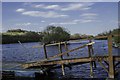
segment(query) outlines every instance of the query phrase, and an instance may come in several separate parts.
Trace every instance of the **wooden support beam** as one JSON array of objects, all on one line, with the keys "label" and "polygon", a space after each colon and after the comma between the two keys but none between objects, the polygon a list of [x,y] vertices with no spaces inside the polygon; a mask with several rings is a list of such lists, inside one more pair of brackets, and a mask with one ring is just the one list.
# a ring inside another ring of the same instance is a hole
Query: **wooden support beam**
[{"label": "wooden support beam", "polygon": [[44,53],[46,60],[48,57],[47,56],[46,45],[47,44],[43,44]]},{"label": "wooden support beam", "polygon": [[88,45],[88,57],[91,57],[91,51],[90,47],[92,46]]},{"label": "wooden support beam", "polygon": [[[68,50],[67,42],[64,43],[65,49],[67,52]],[[67,56],[69,56],[69,53],[67,53]]]},{"label": "wooden support beam", "polygon": [[[59,53],[62,53],[62,50],[61,43],[58,44]],[[61,65],[62,69],[62,71],[63,77],[65,75],[64,64]],[[63,55],[61,55],[61,60],[63,60]]]},{"label": "wooden support beam", "polygon": [[106,68],[102,62],[103,61],[98,61],[105,71],[109,73],[108,69]]},{"label": "wooden support beam", "polygon": [[41,62],[49,60],[54,58],[59,57],[68,53],[71,52],[78,50],[92,44],[94,44],[94,42],[90,42],[92,43],[85,44],[81,46],[67,51],[62,53],[57,53],[59,54],[49,57],[49,58],[38,61],[36,62]]},{"label": "wooden support beam", "polygon": [[119,62],[115,64],[115,68],[116,67],[120,64],[120,62]]},{"label": "wooden support beam", "polygon": [[60,65],[62,66],[62,71],[63,77],[65,75],[64,64]]},{"label": "wooden support beam", "polygon": [[108,59],[109,65],[109,78],[114,78],[115,77],[114,74],[115,73],[114,69],[115,71],[114,66],[114,61],[112,53],[112,35],[109,35],[108,38],[108,55],[109,61]]},{"label": "wooden support beam", "polygon": [[[58,46],[59,53],[62,53],[62,50],[61,43],[59,43]],[[61,59],[63,59],[63,55],[61,55]]]},{"label": "wooden support beam", "polygon": [[90,62],[90,77],[93,78],[93,71],[92,62]]},{"label": "wooden support beam", "polygon": [[[91,52],[93,56],[94,54],[94,52],[92,44],[91,46]],[[93,60],[92,65],[94,65],[94,68],[98,67],[96,66],[96,62],[94,61]]]},{"label": "wooden support beam", "polygon": [[[93,45],[91,44],[92,45],[88,45],[89,51],[89,56],[93,56],[94,54]],[[94,64],[95,69],[96,67],[96,62],[94,60],[92,63],[92,67]],[[89,43],[93,42],[91,41],[93,40],[89,39]]]},{"label": "wooden support beam", "polygon": [[109,66],[109,63],[106,61],[103,62],[108,66]]},{"label": "wooden support beam", "polygon": [[[92,61],[90,61],[90,77],[93,78],[93,70]],[[91,45],[88,45],[88,56],[91,57],[92,57],[91,54]]]},{"label": "wooden support beam", "polygon": [[[44,59],[39,61],[34,62],[36,61],[30,62],[28,62],[22,65],[23,68],[31,67],[27,65],[31,64],[34,64],[34,66],[40,65],[44,63],[46,61],[53,59],[57,57],[59,57],[66,54],[70,52],[72,52],[85,47],[89,45],[94,44],[94,42],[90,42],[92,43],[85,44],[81,46],[67,51],[62,53],[57,53],[59,54],[46,58],[48,59]],[[79,61],[78,59],[77,63]],[[97,59],[96,57],[95,59]]]}]

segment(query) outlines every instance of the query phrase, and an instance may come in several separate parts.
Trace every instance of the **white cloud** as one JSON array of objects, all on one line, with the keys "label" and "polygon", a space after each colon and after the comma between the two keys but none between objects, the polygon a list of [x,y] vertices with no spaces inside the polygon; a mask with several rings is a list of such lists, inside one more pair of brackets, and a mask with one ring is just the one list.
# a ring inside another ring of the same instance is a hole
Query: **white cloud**
[{"label": "white cloud", "polygon": [[46,6],[42,4],[38,5],[33,6],[36,8],[42,8]]},{"label": "white cloud", "polygon": [[29,22],[25,23],[20,23],[14,24],[17,26],[28,26],[33,24]]},{"label": "white cloud", "polygon": [[76,24],[78,23],[74,22],[70,21],[72,22],[65,22],[55,23],[51,23],[48,25],[67,25]]},{"label": "white cloud", "polygon": [[37,5],[34,5],[35,8],[46,9],[51,9],[56,10],[60,10],[61,7],[58,5],[48,5],[41,4]]},{"label": "white cloud", "polygon": [[42,23],[46,21],[41,21]]},{"label": "white cloud", "polygon": [[95,22],[99,22],[97,20],[91,19],[77,19],[73,20],[64,22],[60,22],[59,23],[57,22],[51,23],[48,25],[73,25],[82,23],[86,23]]},{"label": "white cloud", "polygon": [[60,9],[60,6],[58,5],[49,5],[43,8],[48,9],[56,9],[56,10]]},{"label": "white cloud", "polygon": [[54,4],[55,5],[43,5],[45,4],[34,5],[35,8],[47,9],[51,9],[56,10],[64,11],[77,10],[86,10],[91,9],[91,6],[95,3],[91,3],[85,2],[87,3],[75,3],[69,4],[62,6]]},{"label": "white cloud", "polygon": [[82,18],[86,20],[93,20],[97,18],[98,14],[94,13],[84,13],[80,15],[81,17]]},{"label": "white cloud", "polygon": [[88,19],[90,18],[86,19],[88,18],[82,18],[84,19],[79,19],[73,20],[74,22],[79,23],[84,23],[97,22],[101,22],[99,20],[95,19]]},{"label": "white cloud", "polygon": [[81,20],[81,23],[85,23],[94,22],[94,20],[92,20],[88,19],[88,21],[86,18],[85,20]]},{"label": "white cloud", "polygon": [[69,4],[68,6],[61,9],[63,11],[76,10],[86,10],[91,9],[91,6],[95,3],[76,3],[72,4]]},{"label": "white cloud", "polygon": [[26,10],[22,8],[20,8],[15,11],[17,12],[24,12]]},{"label": "white cloud", "polygon": [[45,12],[39,11],[27,11],[22,13],[24,15],[26,15],[35,17],[39,17],[50,18],[61,18],[68,17],[68,15],[60,14],[57,13],[52,11]]},{"label": "white cloud", "polygon": [[80,4],[70,4],[68,7],[60,9],[63,11],[76,10],[81,9],[79,8],[83,7],[83,4],[79,3]]},{"label": "white cloud", "polygon": [[87,17],[96,16],[97,16],[97,14],[93,13],[85,13],[79,16]]},{"label": "white cloud", "polygon": [[77,19],[72,21],[75,21],[73,22],[80,23],[84,23],[95,22],[97,20],[89,19]]}]

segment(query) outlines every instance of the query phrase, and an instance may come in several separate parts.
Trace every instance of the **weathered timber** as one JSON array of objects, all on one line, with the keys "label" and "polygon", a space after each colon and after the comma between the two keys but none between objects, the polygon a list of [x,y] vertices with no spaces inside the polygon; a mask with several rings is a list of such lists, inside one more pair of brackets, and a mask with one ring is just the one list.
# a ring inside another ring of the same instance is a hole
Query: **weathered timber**
[{"label": "weathered timber", "polygon": [[[55,43],[51,44],[46,44],[46,46],[52,46],[59,45],[59,43]],[[40,45],[42,46],[34,46],[31,48],[41,48],[45,45]],[[61,44],[64,44],[66,42],[61,42]]]},{"label": "weathered timber", "polygon": [[[61,43],[58,44],[59,53],[62,53],[62,50]],[[62,74],[65,75],[64,64],[60,65],[62,66]],[[63,55],[61,55],[61,60],[63,60]]]},{"label": "weathered timber", "polygon": [[64,64],[62,64],[62,74],[65,75]]},{"label": "weathered timber", "polygon": [[48,60],[53,59],[57,57],[59,57],[66,54],[70,52],[72,52],[79,49],[83,48],[89,45],[94,44],[94,42],[92,42],[87,44],[86,44],[76,48],[70,50],[62,53],[58,53],[57,55],[50,57],[49,58],[38,61],[34,62],[30,62],[30,63],[31,64],[27,63],[23,64],[22,66],[24,67],[25,64],[29,65],[27,64],[29,64],[30,67],[33,63],[41,64],[39,63],[41,63]]},{"label": "weathered timber", "polygon": [[46,65],[50,65],[61,64],[59,65],[64,64],[73,63],[77,63],[77,62],[81,63],[85,62],[86,64],[86,62],[95,61],[100,61],[101,60],[108,61],[108,56],[98,56],[94,57],[90,57],[78,58],[73,58],[60,60],[50,60],[42,62],[37,63],[39,62],[29,63],[27,63],[22,65],[23,68],[27,68],[33,66],[37,66]]},{"label": "weathered timber", "polygon": [[[64,43],[65,49],[67,51],[68,51],[67,42]],[[69,56],[69,53],[67,53],[67,56]]]},{"label": "weathered timber", "polygon": [[[93,78],[93,71],[92,60],[90,63],[90,77]],[[92,55],[91,48],[93,47],[90,45],[88,45],[88,56],[91,57]],[[92,40],[88,41],[91,42],[91,41]]]},{"label": "weathered timber", "polygon": [[103,61],[98,61],[103,68],[106,72],[110,72],[108,70],[102,62]]},{"label": "weathered timber", "polygon": [[114,69],[115,71],[114,66],[114,61],[112,53],[112,35],[109,35],[108,38],[108,52],[109,62],[108,60],[109,64],[109,76],[110,78],[114,78]]},{"label": "weathered timber", "polygon": [[93,71],[92,62],[90,60],[90,77],[93,78],[94,76],[93,75]]},{"label": "weathered timber", "polygon": [[44,54],[46,59],[49,58],[47,56],[46,45],[45,43],[43,46],[44,50]]},{"label": "weathered timber", "polygon": [[[102,37],[100,36],[95,38],[108,38],[108,55],[104,55],[100,56],[99,55],[95,56],[93,56],[94,52],[93,50],[93,46],[91,46],[95,43],[90,41],[89,43],[78,47],[70,50],[69,51],[65,42],[53,44],[47,45],[46,46],[54,45],[58,45],[59,52],[58,54],[51,57],[49,57],[46,59],[45,59],[38,61],[34,62],[26,63],[22,65],[24,69],[25,68],[33,67],[42,66],[52,66],[52,68],[56,68],[54,67],[58,68],[55,66],[62,66],[60,67],[62,70],[62,74],[65,75],[65,71],[64,69],[68,64],[68,66],[72,66],[81,64],[90,63],[90,76],[93,77],[93,62],[95,67],[96,67],[95,61],[98,61],[103,68],[104,70],[108,72],[109,78],[115,78],[115,68],[120,62],[120,56],[113,56],[112,53],[112,35],[108,35],[110,36],[102,36]],[[63,57],[62,56],[74,51],[78,50],[87,46],[88,46],[88,57],[76,58],[70,58],[70,57],[67,59],[63,59]],[[61,44],[65,44],[64,45],[66,52],[62,52]],[[106,66],[101,62],[105,62],[107,64],[108,68],[107,70]],[[62,57],[60,58],[62,59],[56,60],[53,59],[58,57]],[[115,65],[113,64],[116,63]]]},{"label": "weathered timber", "polygon": [[[59,43],[58,46],[59,53],[62,53],[62,50],[61,43]],[[60,59],[63,59],[63,55],[59,56],[62,58]]]}]

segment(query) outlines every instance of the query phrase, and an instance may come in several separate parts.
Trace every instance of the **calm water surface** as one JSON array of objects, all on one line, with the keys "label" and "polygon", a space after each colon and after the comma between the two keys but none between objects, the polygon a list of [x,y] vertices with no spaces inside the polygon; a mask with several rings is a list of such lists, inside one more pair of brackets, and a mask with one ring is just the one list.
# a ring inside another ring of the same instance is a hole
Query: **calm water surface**
[{"label": "calm water surface", "polygon": [[[19,43],[13,44],[4,44],[2,47],[2,56],[3,66],[3,70],[10,69],[16,69],[23,70],[16,67],[17,66],[21,63],[27,62],[30,61],[35,61],[44,59],[44,53],[43,48],[32,48],[32,46],[40,46],[40,43],[36,43],[37,42],[33,43],[23,43],[23,45],[17,44]],[[73,66],[71,71],[70,69],[69,71],[69,68],[65,68],[65,73],[66,75],[64,77],[81,78],[84,78],[89,77],[87,78],[91,77],[89,75],[90,70],[89,65],[89,63],[86,64]],[[98,55],[107,55],[108,51],[107,42],[106,40],[95,40],[95,44],[93,46],[94,50],[94,54],[96,55],[100,54]],[[69,58],[73,58],[86,57],[88,56],[88,48],[86,47],[81,49],[80,49],[76,51],[70,53],[69,52],[70,56]],[[108,76],[106,71],[98,64],[100,63],[97,63],[97,67],[98,68],[94,69],[94,77],[101,78],[105,77],[104,78]],[[47,48],[47,52],[49,57],[59,53],[58,50],[58,46],[50,46],[48,47]],[[68,49],[72,49],[87,43],[89,41],[80,41],[82,42],[75,43],[71,43],[68,45]],[[52,71],[56,73],[55,76],[56,77],[60,78],[63,77],[61,72],[61,69],[56,69]],[[117,48],[113,48],[113,54],[115,55],[119,55],[120,49]],[[33,76],[32,73],[33,73],[31,70],[31,74],[26,72],[22,72],[23,73],[25,73],[29,76]],[[65,51],[64,48],[63,44],[62,46],[63,52]],[[66,54],[64,57],[65,58],[67,58]],[[19,73],[18,71],[17,75],[21,75],[19,74],[20,72]],[[55,59],[59,59],[61,58],[57,58]],[[120,76],[117,77],[120,78]]]}]

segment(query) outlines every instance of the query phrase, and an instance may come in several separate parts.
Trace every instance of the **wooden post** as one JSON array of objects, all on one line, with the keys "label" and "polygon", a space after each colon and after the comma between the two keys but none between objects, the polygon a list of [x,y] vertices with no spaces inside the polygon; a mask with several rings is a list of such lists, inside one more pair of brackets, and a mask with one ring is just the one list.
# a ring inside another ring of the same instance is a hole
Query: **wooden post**
[{"label": "wooden post", "polygon": [[92,62],[90,62],[90,77],[93,78],[93,71]]},{"label": "wooden post", "polygon": [[[62,50],[61,43],[58,44],[59,53],[62,53]],[[61,59],[63,59],[63,56],[61,54]]]},{"label": "wooden post", "polygon": [[109,78],[114,78],[114,62],[112,52],[112,35],[109,35],[108,38],[108,55],[109,61],[108,59],[109,65],[109,72],[108,75],[109,73]]},{"label": "wooden post", "polygon": [[[89,51],[89,57],[91,57],[94,53],[93,46],[92,45],[88,45]],[[94,64],[95,69],[96,67],[96,62],[94,60],[92,63],[92,67]],[[89,40],[90,43],[93,41]]]},{"label": "wooden post", "polygon": [[88,45],[88,56],[91,57],[91,52],[90,45]]},{"label": "wooden post", "polygon": [[62,71],[63,77],[65,75],[64,64],[62,64]]},{"label": "wooden post", "polygon": [[[93,71],[92,60],[90,63],[90,77],[93,78]],[[88,45],[88,56],[91,57],[92,57],[91,54],[92,56],[91,49],[91,45]],[[91,41],[92,40],[88,41],[91,42]]]},{"label": "wooden post", "polygon": [[46,60],[48,57],[47,56],[46,45],[47,44],[43,44],[44,52],[44,53]]},{"label": "wooden post", "polygon": [[[68,51],[67,42],[64,43],[65,49],[67,51]],[[69,56],[69,53],[67,53],[67,56]]]},{"label": "wooden post", "polygon": [[[93,56],[94,54],[93,46],[91,44],[91,50]],[[92,65],[94,65],[94,68],[96,68],[96,62],[94,61],[93,60]]]},{"label": "wooden post", "polygon": [[[64,64],[61,65],[62,69],[62,71],[63,77],[65,75]],[[59,52],[62,53],[62,50],[61,43],[58,44]],[[61,54],[61,60],[63,60],[63,56]]]}]

